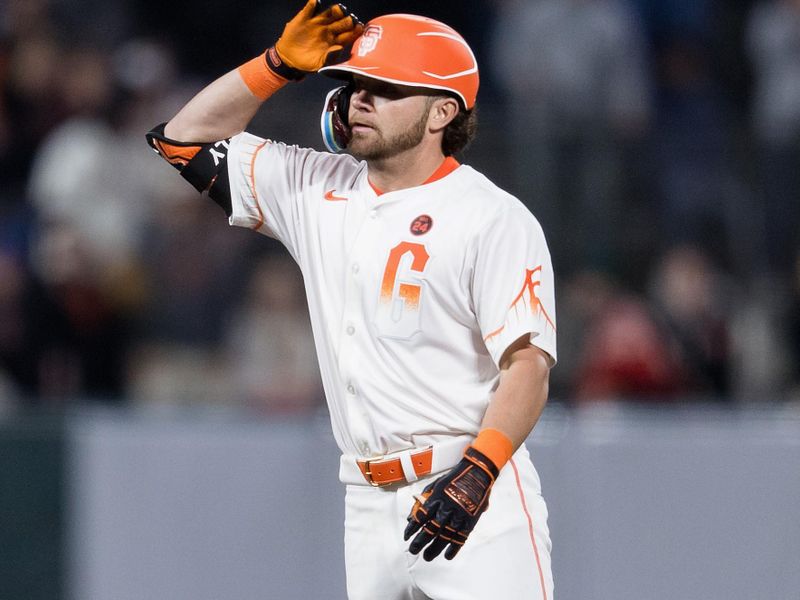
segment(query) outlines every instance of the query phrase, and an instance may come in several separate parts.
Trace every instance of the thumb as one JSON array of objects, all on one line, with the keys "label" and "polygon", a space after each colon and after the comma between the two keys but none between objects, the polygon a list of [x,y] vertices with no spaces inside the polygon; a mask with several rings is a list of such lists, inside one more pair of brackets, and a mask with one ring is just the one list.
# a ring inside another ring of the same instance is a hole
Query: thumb
[{"label": "thumb", "polygon": [[418,522],[412,518],[409,517],[408,523],[404,531],[404,541],[408,541],[416,532],[422,528],[422,523]]}]

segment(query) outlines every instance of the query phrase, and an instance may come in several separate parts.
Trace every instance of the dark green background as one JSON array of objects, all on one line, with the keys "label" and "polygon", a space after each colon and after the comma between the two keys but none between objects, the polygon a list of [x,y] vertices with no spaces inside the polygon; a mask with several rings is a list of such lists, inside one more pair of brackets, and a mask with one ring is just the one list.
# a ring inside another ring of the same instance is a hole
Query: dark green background
[{"label": "dark green background", "polygon": [[0,419],[0,597],[4,600],[56,600],[63,598],[64,560],[63,554],[64,538],[64,433],[63,420],[59,418],[30,418],[22,416]]}]

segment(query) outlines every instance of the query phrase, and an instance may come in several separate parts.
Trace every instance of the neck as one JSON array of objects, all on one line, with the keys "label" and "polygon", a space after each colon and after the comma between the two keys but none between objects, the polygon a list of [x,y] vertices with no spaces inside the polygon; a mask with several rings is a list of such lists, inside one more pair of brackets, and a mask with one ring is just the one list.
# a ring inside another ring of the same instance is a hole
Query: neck
[{"label": "neck", "polygon": [[386,159],[368,161],[368,172],[370,182],[384,193],[414,187],[422,184],[433,174],[444,161],[445,157],[439,148],[427,148],[421,145]]}]

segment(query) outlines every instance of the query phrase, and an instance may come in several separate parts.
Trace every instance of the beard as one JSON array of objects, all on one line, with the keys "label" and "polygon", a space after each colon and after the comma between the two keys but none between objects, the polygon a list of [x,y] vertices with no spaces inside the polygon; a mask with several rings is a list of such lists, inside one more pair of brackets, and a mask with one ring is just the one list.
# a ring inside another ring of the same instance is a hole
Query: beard
[{"label": "beard", "polygon": [[410,128],[395,134],[390,137],[385,137],[380,130],[374,129],[368,134],[354,134],[347,148],[348,152],[358,160],[375,161],[388,159],[415,147],[422,141],[427,127],[428,113],[427,108],[417,121]]}]

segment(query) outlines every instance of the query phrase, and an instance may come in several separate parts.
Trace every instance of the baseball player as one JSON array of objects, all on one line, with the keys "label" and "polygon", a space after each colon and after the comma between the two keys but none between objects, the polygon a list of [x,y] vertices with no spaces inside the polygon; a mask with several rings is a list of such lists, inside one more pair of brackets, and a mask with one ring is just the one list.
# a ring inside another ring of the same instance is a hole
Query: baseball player
[{"label": "baseball player", "polygon": [[[553,275],[549,253],[539,224],[522,203],[455,158],[474,133],[479,68],[467,42],[453,29],[433,19],[401,14],[381,16],[363,25],[340,4],[325,9],[308,0],[272,48],[207,86],[168,122],[147,134],[150,144],[194,185],[226,209],[231,225],[247,227],[281,241],[302,269],[319,363],[336,441],[341,450],[340,478],[346,485],[345,549],[348,595],[351,600],[551,600],[553,591],[547,512],[537,474],[524,444],[546,403],[549,371],[556,359]],[[326,98],[320,123],[328,153],[287,145],[243,131],[263,102],[283,87],[317,71],[341,82]]]}]

